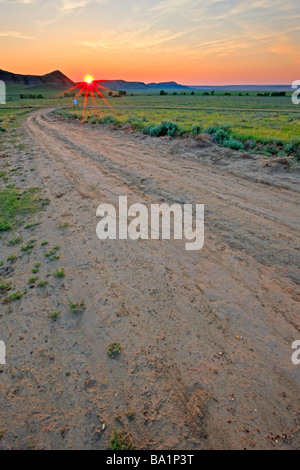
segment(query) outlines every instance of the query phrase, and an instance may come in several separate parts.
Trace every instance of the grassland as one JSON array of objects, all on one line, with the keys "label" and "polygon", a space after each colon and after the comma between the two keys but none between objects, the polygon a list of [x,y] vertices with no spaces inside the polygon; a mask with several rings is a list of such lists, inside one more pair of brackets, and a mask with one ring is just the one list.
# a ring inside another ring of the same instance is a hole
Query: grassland
[{"label": "grassland", "polygon": [[37,86],[29,86],[17,84],[7,84],[6,92],[7,96],[7,102],[14,102],[18,103],[20,99],[20,94],[27,94],[25,95],[31,94],[36,96],[41,95],[46,99],[52,99],[56,97],[65,91],[65,88],[59,85],[55,84],[48,84]]},{"label": "grassland", "polygon": [[[72,110],[72,98],[64,96],[64,89],[55,86],[33,87],[23,87],[12,85],[8,87],[9,99],[7,109],[0,107],[0,126],[3,130],[8,125],[12,125],[20,120],[24,114],[37,107],[53,106],[59,109],[55,112],[67,119],[83,119],[93,124],[112,124],[116,127],[130,126],[134,130],[153,136],[168,135],[172,137],[190,134],[195,136],[200,133],[208,133],[216,143],[238,150],[244,150],[254,153],[260,153],[270,156],[288,156],[300,158],[300,109],[291,102],[291,92],[282,97],[257,96],[259,92],[240,93],[234,92],[227,96],[224,92],[218,92],[213,95],[205,95],[201,92],[182,94],[170,94],[163,96],[154,93],[150,94],[140,93],[120,97],[110,96],[105,92],[111,107],[106,106],[100,98],[93,99],[89,98],[87,102],[87,109],[83,111],[84,98],[79,96],[79,110]],[[44,99],[19,99],[21,92],[43,94]]]},{"label": "grassland", "polygon": [[[286,110],[289,99],[228,96],[140,96],[110,97],[111,109],[89,100],[86,112],[72,110],[69,97],[11,101],[0,109],[1,126],[0,141],[0,329],[7,346],[7,367],[2,376],[3,394],[7,402],[3,409],[0,433],[0,448],[38,449],[75,447],[120,450],[153,447],[157,441],[166,447],[191,449],[229,447],[234,438],[240,448],[274,448],[279,428],[283,436],[277,447],[291,449],[300,448],[294,436],[298,392],[295,380],[284,381],[291,369],[286,360],[286,339],[296,335],[296,300],[293,295],[297,270],[297,241],[295,234],[298,197],[296,190],[297,165],[290,172],[285,165],[261,166],[262,158],[238,158],[239,154],[209,145],[199,148],[194,140],[179,138],[204,132],[221,145],[250,145],[246,138],[266,139],[267,144],[256,142],[248,151],[282,150],[299,136],[299,111]],[[206,238],[209,245],[201,258],[171,243],[115,243],[115,239],[100,244],[95,232],[95,212],[100,200],[108,202],[119,194],[128,194],[148,204],[158,201],[199,201],[206,206]],[[151,135],[168,135],[176,140],[130,138],[131,129]],[[257,387],[258,373],[272,384],[283,383],[283,387]],[[130,132],[100,132],[100,125],[105,123],[116,129],[126,127]],[[29,114],[37,108],[49,106],[64,117],[51,120],[49,109]],[[196,158],[182,158],[181,148],[197,153]],[[224,413],[229,398],[239,403],[238,413],[233,406]],[[268,344],[276,345],[277,369]],[[252,352],[236,360],[245,345]],[[265,332],[268,342],[263,344],[257,330]],[[251,385],[250,394],[244,394],[244,380]],[[243,100],[252,99],[252,112]],[[282,141],[275,144],[273,130]],[[91,124],[81,127],[82,118]],[[261,370],[254,369],[251,364],[260,364]],[[255,426],[248,429],[255,416]]]},{"label": "grassland", "polygon": [[114,124],[117,128],[128,124],[135,130],[154,136],[167,135],[172,137],[187,134],[196,135],[203,132],[211,134],[216,143],[240,150],[245,150],[255,153],[262,153],[268,155],[289,156],[300,157],[300,113],[289,97],[259,97],[255,95],[249,96],[227,96],[221,95],[207,96],[198,95],[154,96],[137,95],[119,98],[110,98],[111,108],[97,105],[90,99],[86,111],[78,110],[61,109],[56,112],[68,119],[84,119],[93,124]]},{"label": "grassland", "polygon": [[18,128],[24,116],[30,112],[30,108],[16,108],[0,106],[0,144],[2,140],[1,137],[1,133],[6,131],[7,129],[12,128]]}]

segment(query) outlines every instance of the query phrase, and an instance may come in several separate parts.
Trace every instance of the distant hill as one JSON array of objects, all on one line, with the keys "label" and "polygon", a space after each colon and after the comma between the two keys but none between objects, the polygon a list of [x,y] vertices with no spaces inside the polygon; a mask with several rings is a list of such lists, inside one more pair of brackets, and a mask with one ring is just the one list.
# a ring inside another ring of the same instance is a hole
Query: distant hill
[{"label": "distant hill", "polygon": [[191,90],[191,87],[185,86],[177,83],[173,81],[168,82],[152,83],[147,84],[143,82],[130,82],[122,80],[96,80],[99,84],[111,90],[125,91],[129,92],[134,91],[158,91],[163,90],[168,91],[186,91]]},{"label": "distant hill", "polygon": [[17,74],[5,71],[0,69],[0,80],[4,81],[7,84],[14,84],[26,86],[41,86],[47,84],[52,84],[57,85],[68,88],[74,85],[74,82],[71,80],[61,72],[57,70],[47,74],[41,76],[35,75],[27,75]]},{"label": "distant hill", "polygon": [[176,91],[181,92],[194,90],[195,91],[209,91],[213,90],[218,91],[291,91],[291,85],[235,85],[213,86],[208,86],[204,85],[194,86],[181,85],[173,81],[167,82],[149,83],[147,84],[143,82],[130,82],[122,80],[96,80],[103,86],[112,90],[117,90],[130,92],[134,91],[157,92],[161,90],[172,92]]},{"label": "distant hill", "polygon": [[202,86],[198,85],[200,86],[190,86],[192,89],[200,91],[209,91],[213,90],[218,91],[247,91],[251,92],[256,91],[291,91],[291,85],[234,85],[212,86]]}]

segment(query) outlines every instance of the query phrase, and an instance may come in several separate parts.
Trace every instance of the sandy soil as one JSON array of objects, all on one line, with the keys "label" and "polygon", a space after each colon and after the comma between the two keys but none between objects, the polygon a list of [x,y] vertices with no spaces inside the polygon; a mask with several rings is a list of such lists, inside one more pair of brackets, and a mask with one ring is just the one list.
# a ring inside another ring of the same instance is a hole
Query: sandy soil
[{"label": "sandy soil", "polygon": [[[205,140],[154,138],[108,128],[64,121],[44,109],[30,113],[24,124],[22,142],[26,144],[27,153],[7,144],[5,160],[23,168],[27,184],[41,187],[51,203],[38,219],[42,223],[26,237],[60,245],[60,260],[49,262],[38,243],[29,257],[24,253],[14,266],[13,279],[15,285],[24,288],[35,262],[41,262],[39,278],[50,281],[44,289],[32,288],[19,301],[0,306],[0,338],[7,344],[7,366],[0,366],[0,427],[5,429],[0,448],[71,449],[107,449],[110,433],[117,427],[130,432],[137,447],[145,449],[299,449],[300,366],[291,364],[292,342],[300,337],[299,298],[299,168],[287,169],[262,157],[246,155],[217,147]],[[103,202],[117,204],[118,195],[128,195],[129,202],[205,203],[205,244],[201,251],[187,252],[182,241],[100,241],[96,236],[96,207]],[[80,314],[69,313],[67,297],[75,301],[85,300],[86,310]],[[122,343],[122,354],[115,360],[108,356],[107,347],[113,340]],[[53,279],[52,272],[61,266],[65,269],[66,278]],[[55,322],[47,315],[56,308],[62,312]],[[15,251],[3,242],[0,250],[7,254]],[[70,225],[62,229],[56,228],[65,222]]]}]

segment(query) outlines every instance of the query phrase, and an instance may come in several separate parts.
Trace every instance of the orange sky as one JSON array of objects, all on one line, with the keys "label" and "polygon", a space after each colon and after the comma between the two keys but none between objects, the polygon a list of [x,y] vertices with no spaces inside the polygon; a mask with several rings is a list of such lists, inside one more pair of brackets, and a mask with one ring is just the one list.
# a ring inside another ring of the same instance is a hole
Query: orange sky
[{"label": "orange sky", "polygon": [[174,80],[184,84],[288,84],[300,78],[300,57],[298,49],[300,36],[300,0],[246,0],[161,0],[63,0],[0,0],[0,43],[1,57],[0,68],[18,73],[42,74],[59,69],[75,81],[82,80],[84,75],[90,74],[99,79],[120,79],[151,82]]}]

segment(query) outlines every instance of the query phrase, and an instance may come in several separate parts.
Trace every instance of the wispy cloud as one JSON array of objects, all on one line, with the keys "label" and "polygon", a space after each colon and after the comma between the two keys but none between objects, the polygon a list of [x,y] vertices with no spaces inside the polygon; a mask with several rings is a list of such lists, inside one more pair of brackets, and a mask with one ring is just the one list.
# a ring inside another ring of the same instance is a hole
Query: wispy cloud
[{"label": "wispy cloud", "polygon": [[40,1],[41,0],[0,0],[0,4],[18,4],[29,5],[33,5]]},{"label": "wispy cloud", "polygon": [[0,32],[0,37],[14,38],[19,39],[27,39],[31,40],[36,38],[35,37],[26,35],[22,33],[15,31],[3,31],[5,32]]},{"label": "wispy cloud", "polygon": [[106,31],[100,37],[98,36],[96,40],[88,40],[80,41],[79,45],[91,48],[100,48],[108,50],[117,50],[121,49],[132,50],[141,50],[154,52],[157,45],[162,50],[164,44],[181,37],[186,34],[187,34],[193,30],[180,31],[172,33],[170,30],[151,30],[149,25],[146,25],[139,30],[120,33],[112,30]]},{"label": "wispy cloud", "polygon": [[[44,20],[40,20],[37,22],[40,30],[42,30],[48,25],[58,22],[71,15],[75,15],[82,14],[88,5],[92,3],[104,3],[108,0],[55,0],[51,5],[51,14]],[[49,5],[44,6],[44,4],[39,11],[45,10],[49,11]]]},{"label": "wispy cloud", "polygon": [[183,7],[185,8],[189,6],[193,3],[193,4],[198,3],[199,8],[201,2],[196,2],[192,0],[164,0],[151,8],[152,11],[158,11],[156,12],[166,13],[173,10],[178,10],[178,8],[182,8]]},{"label": "wispy cloud", "polygon": [[77,10],[80,9],[84,9],[90,2],[91,4],[91,0],[60,0],[57,5],[58,10],[63,14],[67,14],[72,13]]}]

